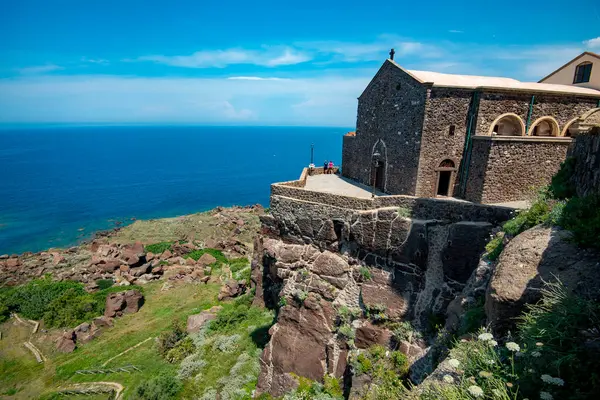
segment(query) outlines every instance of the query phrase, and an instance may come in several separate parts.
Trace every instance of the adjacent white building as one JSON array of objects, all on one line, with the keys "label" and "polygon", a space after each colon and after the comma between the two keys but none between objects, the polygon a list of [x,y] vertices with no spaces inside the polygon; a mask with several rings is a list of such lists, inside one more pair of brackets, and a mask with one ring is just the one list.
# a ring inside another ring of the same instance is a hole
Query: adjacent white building
[{"label": "adjacent white building", "polygon": [[590,52],[584,52],[558,69],[539,81],[541,83],[571,85],[600,90],[600,55]]}]

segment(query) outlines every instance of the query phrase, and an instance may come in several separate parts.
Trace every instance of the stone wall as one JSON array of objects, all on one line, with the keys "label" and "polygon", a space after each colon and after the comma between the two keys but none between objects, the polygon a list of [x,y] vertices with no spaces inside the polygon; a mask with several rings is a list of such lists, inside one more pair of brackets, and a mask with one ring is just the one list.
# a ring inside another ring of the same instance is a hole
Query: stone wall
[{"label": "stone wall", "polygon": [[[436,170],[442,161],[449,159],[454,162],[457,172],[462,156],[467,132],[468,116],[473,96],[473,90],[442,88],[434,88],[430,89],[426,102],[419,165],[416,195],[423,197],[435,197],[436,191],[437,174]],[[454,127],[453,134],[450,133],[450,126]],[[452,187],[449,195],[454,196]]]},{"label": "stone wall", "polygon": [[[484,91],[480,96],[477,123],[475,135],[488,135],[492,123],[501,115],[507,113],[513,113],[519,116],[526,125],[532,94],[518,92]],[[530,122],[531,124],[540,117],[549,116],[553,117],[557,120],[561,132],[569,122],[587,111],[596,107],[598,99],[590,97],[567,96],[563,95],[559,96],[546,94],[535,94],[535,98]]]},{"label": "stone wall", "polygon": [[488,204],[495,203],[526,200],[532,197],[538,189],[550,183],[551,177],[560,169],[560,164],[566,157],[567,151],[572,140],[568,138],[535,138],[513,137],[491,137],[475,136],[473,140],[473,151],[469,168],[466,191],[466,200]]},{"label": "stone wall", "polygon": [[[354,210],[373,210],[383,208],[401,208],[409,218],[428,220],[426,219],[450,221],[454,222],[466,220],[472,221],[497,223],[507,219],[512,209],[505,207],[498,207],[445,198],[422,198],[404,195],[377,196],[373,198],[360,198],[330,193],[314,191],[290,185],[286,182],[271,185],[271,212],[277,216],[280,212],[284,215],[289,214],[301,213],[303,207],[308,207],[308,203],[323,207],[331,206],[337,209]],[[289,210],[279,210],[278,200],[283,197],[293,201],[297,204]]]},{"label": "stone wall", "polygon": [[572,178],[577,191],[577,195],[581,197],[587,195],[600,193],[600,128],[594,128],[591,132],[583,134],[579,134],[575,139],[572,147],[569,152],[569,156],[575,158],[575,163],[574,174]]},{"label": "stone wall", "polygon": [[426,88],[400,69],[392,62],[387,60],[360,97],[358,105],[356,136],[345,136],[343,140],[343,160],[342,171],[343,175],[365,184],[371,184],[372,174],[372,155],[376,146],[386,164],[385,177],[385,192],[390,193],[415,194],[417,178],[418,156],[420,150],[426,92]]}]

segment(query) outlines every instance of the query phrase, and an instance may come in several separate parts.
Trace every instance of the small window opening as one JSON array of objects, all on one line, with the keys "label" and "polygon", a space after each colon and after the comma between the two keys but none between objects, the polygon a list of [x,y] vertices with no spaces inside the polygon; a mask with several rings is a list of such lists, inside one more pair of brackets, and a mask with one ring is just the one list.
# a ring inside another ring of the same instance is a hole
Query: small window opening
[{"label": "small window opening", "polygon": [[455,125],[450,125],[449,130],[449,134],[450,136],[454,136],[455,132]]},{"label": "small window opening", "polygon": [[397,83],[396,88],[396,90],[400,90],[401,88],[401,84],[399,83]]},{"label": "small window opening", "polygon": [[575,84],[580,83],[585,83],[590,81],[591,72],[592,68],[592,63],[586,62],[588,63],[583,63],[577,66],[576,69],[573,83]]}]

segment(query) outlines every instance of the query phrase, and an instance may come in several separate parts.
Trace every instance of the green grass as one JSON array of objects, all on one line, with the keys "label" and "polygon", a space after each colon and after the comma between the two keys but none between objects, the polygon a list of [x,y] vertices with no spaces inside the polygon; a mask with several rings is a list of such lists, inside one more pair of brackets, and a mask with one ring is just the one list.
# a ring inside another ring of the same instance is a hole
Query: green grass
[{"label": "green grass", "polygon": [[206,365],[193,373],[195,377],[186,381],[183,396],[187,398],[200,398],[211,389],[221,394],[226,393],[231,394],[239,390],[237,399],[250,399],[252,390],[254,389],[260,368],[258,360],[262,349],[268,341],[268,330],[273,322],[274,315],[270,312],[259,308],[250,306],[251,296],[245,296],[232,303],[225,304],[215,320],[200,334],[192,337],[198,346],[196,357]]},{"label": "green grass", "polygon": [[167,250],[170,250],[173,243],[173,242],[168,241],[146,245],[145,247],[145,251],[147,252],[151,252],[155,254],[160,254]]},{"label": "green grass", "polygon": [[498,233],[495,237],[488,242],[485,247],[486,251],[487,258],[492,261],[496,261],[500,255],[504,247],[503,241],[505,236],[501,233]]},{"label": "green grass", "polygon": [[195,260],[195,261],[199,260],[201,256],[205,254],[209,254],[213,256],[218,262],[223,263],[227,263],[228,261],[226,257],[220,250],[209,248],[205,248],[200,250],[195,250],[185,255],[184,258],[191,258]]},{"label": "green grass", "polygon": [[564,207],[560,220],[560,225],[573,232],[575,242],[582,247],[588,247],[600,249],[600,195],[595,194],[581,198],[575,197],[569,200]]},{"label": "green grass", "polygon": [[[37,398],[43,393],[50,393],[60,386],[71,383],[98,381],[114,381],[125,385],[124,398],[131,398],[138,385],[163,371],[175,375],[178,367],[168,363],[159,356],[153,339],[109,362],[108,367],[132,364],[140,368],[141,372],[92,375],[84,375],[74,374],[77,370],[98,368],[107,360],[150,337],[154,338],[170,326],[174,317],[185,321],[189,315],[211,307],[217,303],[216,297],[219,291],[219,284],[210,284],[201,286],[185,284],[177,286],[167,291],[160,291],[163,282],[155,282],[144,286],[146,301],[138,313],[116,318],[114,327],[107,329],[100,337],[78,347],[73,353],[67,354],[56,353],[53,342],[41,333],[36,336],[33,341],[50,360],[44,365],[37,364],[31,355],[20,344],[23,340],[22,335],[5,335],[0,344],[0,387],[25,388],[17,396],[23,393],[23,398]],[[3,331],[12,327],[12,320],[2,325]]]}]

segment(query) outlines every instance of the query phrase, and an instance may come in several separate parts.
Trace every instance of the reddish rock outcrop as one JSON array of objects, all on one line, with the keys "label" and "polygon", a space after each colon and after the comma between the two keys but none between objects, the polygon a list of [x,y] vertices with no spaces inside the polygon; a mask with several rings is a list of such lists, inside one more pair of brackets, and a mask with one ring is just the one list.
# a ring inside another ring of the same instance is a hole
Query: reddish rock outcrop
[{"label": "reddish rock outcrop", "polygon": [[143,295],[137,290],[130,290],[122,292],[112,293],[107,296],[104,317],[113,317],[120,316],[127,313],[133,313],[137,312],[143,303]]},{"label": "reddish rock outcrop", "polygon": [[496,332],[502,333],[514,327],[516,317],[524,311],[525,305],[537,302],[541,297],[540,291],[544,281],[554,281],[558,278],[568,289],[588,297],[597,298],[600,291],[600,266],[598,262],[598,255],[578,247],[570,240],[571,236],[570,232],[554,227],[552,228],[539,226],[522,233],[510,241],[502,253],[491,279],[486,296],[485,306],[488,322]]}]

